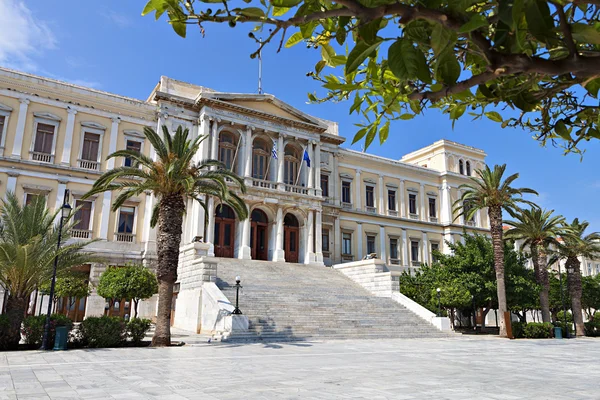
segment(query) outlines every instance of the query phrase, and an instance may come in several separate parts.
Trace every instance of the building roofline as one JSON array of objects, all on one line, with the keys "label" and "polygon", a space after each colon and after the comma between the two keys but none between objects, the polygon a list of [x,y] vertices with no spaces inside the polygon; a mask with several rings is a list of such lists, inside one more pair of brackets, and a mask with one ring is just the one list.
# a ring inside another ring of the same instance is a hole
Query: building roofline
[{"label": "building roofline", "polygon": [[401,160],[418,157],[428,152],[432,151],[436,149],[444,146],[452,148],[475,153],[484,158],[488,155],[481,149],[456,142],[445,139],[441,139],[429,145],[414,151],[402,156]]}]

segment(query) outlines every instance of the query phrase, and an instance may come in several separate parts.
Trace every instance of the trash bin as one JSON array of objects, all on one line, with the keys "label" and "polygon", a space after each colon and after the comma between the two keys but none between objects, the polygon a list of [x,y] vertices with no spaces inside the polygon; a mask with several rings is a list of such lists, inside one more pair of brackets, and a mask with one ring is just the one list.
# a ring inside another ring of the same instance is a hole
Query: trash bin
[{"label": "trash bin", "polygon": [[562,333],[562,328],[560,327],[554,327],[554,333],[555,339],[561,339],[563,338]]},{"label": "trash bin", "polygon": [[68,331],[66,326],[57,326],[55,329],[55,338],[54,349],[52,350],[66,350],[67,348],[68,336]]}]

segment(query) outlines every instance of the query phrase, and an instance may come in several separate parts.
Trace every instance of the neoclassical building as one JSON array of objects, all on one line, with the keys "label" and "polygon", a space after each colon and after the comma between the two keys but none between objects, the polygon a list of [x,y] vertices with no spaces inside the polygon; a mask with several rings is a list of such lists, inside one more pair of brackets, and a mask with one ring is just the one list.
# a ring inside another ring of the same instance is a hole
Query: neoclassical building
[{"label": "neoclassical building", "polygon": [[[308,115],[271,95],[225,93],[162,76],[146,100],[139,100],[11,70],[0,68],[0,196],[11,190],[26,202],[33,196],[45,196],[51,207],[61,206],[65,189],[70,189],[70,204],[81,208],[77,216],[79,222],[73,232],[73,240],[101,239],[89,245],[89,250],[103,257],[105,262],[81,267],[95,284],[107,266],[138,262],[153,268],[156,258],[155,231],[150,228],[150,212],[156,200],[149,193],[131,200],[116,212],[109,210],[116,194],[106,193],[85,201],[80,198],[103,172],[122,165],[128,165],[132,160],[107,160],[107,155],[119,149],[137,149],[153,157],[151,145],[143,136],[143,127],[176,129],[180,126],[190,130],[192,136],[206,136],[195,159],[215,158],[244,178],[249,191],[243,195],[250,211],[250,218],[240,222],[232,209],[209,198],[207,214],[197,203],[190,200],[184,222],[182,244],[207,243],[206,257],[215,258],[247,259],[304,264],[331,265],[357,260],[372,254],[394,268],[416,268],[433,260],[432,250],[449,251],[447,244],[459,240],[464,229],[470,232],[487,232],[490,224],[484,211],[468,222],[453,213],[453,204],[460,196],[459,188],[476,169],[485,166],[485,154],[482,150],[443,139],[395,160],[345,149],[336,123]],[[129,301],[116,302],[113,310],[107,310],[105,301],[94,292],[88,299],[79,299],[70,311],[77,320],[88,315],[131,313]],[[154,316],[156,301],[144,301],[141,315]],[[33,298],[30,312],[39,312],[40,305]]]}]

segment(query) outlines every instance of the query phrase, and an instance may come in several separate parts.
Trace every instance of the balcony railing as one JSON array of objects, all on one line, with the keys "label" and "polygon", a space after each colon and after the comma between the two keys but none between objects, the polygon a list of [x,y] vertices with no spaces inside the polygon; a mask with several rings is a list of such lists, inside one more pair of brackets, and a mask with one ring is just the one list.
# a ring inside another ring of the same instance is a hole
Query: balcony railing
[{"label": "balcony railing", "polygon": [[84,160],[80,160],[82,159],[78,160],[79,167],[83,169],[95,170],[99,170],[99,167],[100,163],[96,161]]},{"label": "balcony railing", "polygon": [[375,207],[370,206],[366,206],[365,208],[367,213],[376,214],[377,210]]},{"label": "balcony railing", "polygon": [[415,267],[419,267],[421,266],[421,262],[419,261],[411,261],[411,266]]},{"label": "balcony railing", "polygon": [[391,216],[397,217],[398,215],[398,211],[394,210],[388,210],[388,215]]},{"label": "balcony railing", "polygon": [[419,218],[418,214],[410,213],[409,215],[410,219],[416,220],[420,219]]},{"label": "balcony railing", "polygon": [[257,187],[271,189],[276,189],[277,187],[277,183],[272,181],[264,180],[256,178],[252,178],[252,185],[253,187]]},{"label": "balcony railing", "polygon": [[123,233],[117,232],[116,234],[115,232],[116,241],[118,242],[122,242],[131,243],[135,242],[135,235],[131,233]]},{"label": "balcony railing", "polygon": [[92,231],[90,230],[76,229],[71,229],[71,236],[72,238],[83,239],[90,239],[92,235]]},{"label": "balcony railing", "polygon": [[399,259],[391,258],[390,260],[390,264],[393,265],[400,265],[400,261]]},{"label": "balcony railing", "polygon": [[286,192],[302,194],[308,194],[308,188],[300,186],[285,184],[285,190]]},{"label": "balcony railing", "polygon": [[430,216],[429,219],[430,222],[436,223],[438,222],[438,218],[436,217]]},{"label": "balcony railing", "polygon": [[52,163],[54,155],[46,153],[40,152],[30,151],[32,161],[36,161],[48,163]]},{"label": "balcony railing", "polygon": [[342,208],[345,209],[349,210],[352,209],[352,203],[344,202],[342,202]]}]

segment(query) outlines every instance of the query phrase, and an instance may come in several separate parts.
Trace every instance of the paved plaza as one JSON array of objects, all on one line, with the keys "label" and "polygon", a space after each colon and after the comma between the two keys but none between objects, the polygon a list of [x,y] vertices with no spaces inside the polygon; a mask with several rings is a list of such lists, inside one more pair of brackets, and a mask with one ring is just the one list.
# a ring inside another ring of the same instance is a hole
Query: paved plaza
[{"label": "paved plaza", "polygon": [[524,340],[512,341],[493,338],[452,337],[447,339],[407,340],[366,340],[265,344],[206,344],[173,348],[138,348],[82,350],[59,352],[0,352],[0,399],[134,399],[311,399],[600,399],[600,340],[582,339],[565,341],[555,340]]}]

